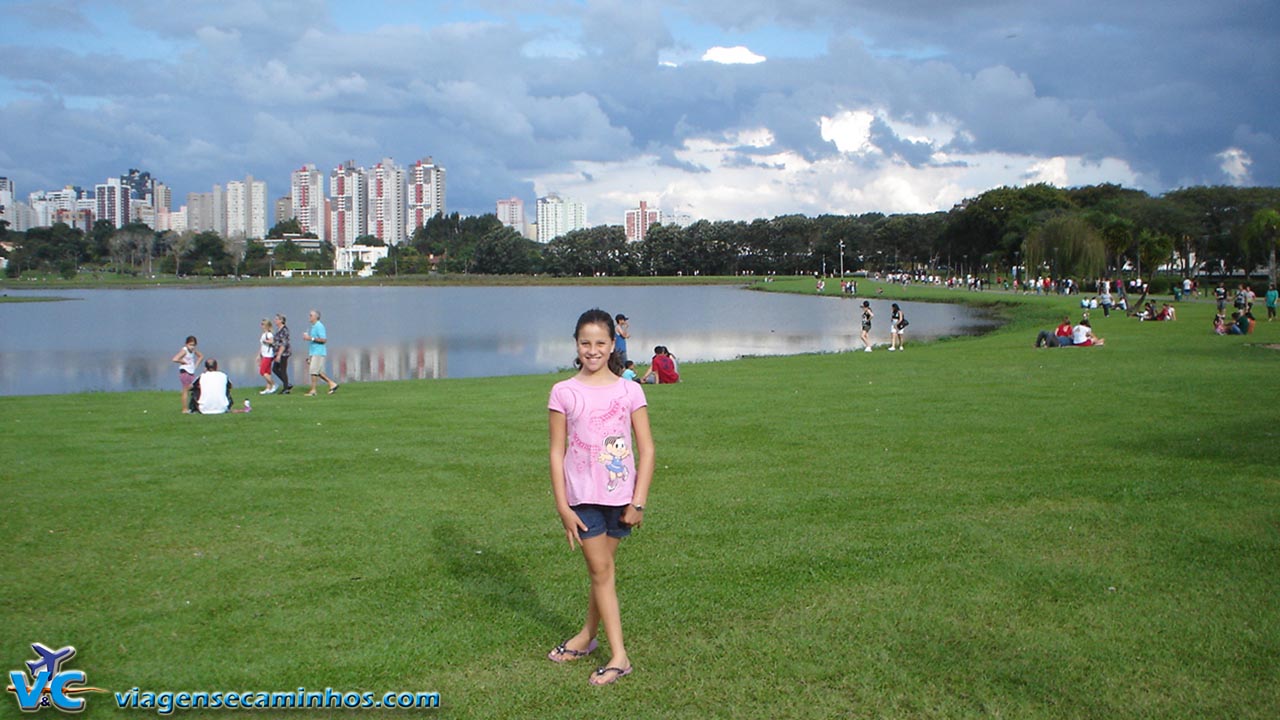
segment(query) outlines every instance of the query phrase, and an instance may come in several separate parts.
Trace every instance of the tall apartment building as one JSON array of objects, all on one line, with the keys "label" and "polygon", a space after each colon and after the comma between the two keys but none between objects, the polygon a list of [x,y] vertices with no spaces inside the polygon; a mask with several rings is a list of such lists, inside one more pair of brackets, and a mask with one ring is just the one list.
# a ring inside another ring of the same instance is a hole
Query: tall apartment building
[{"label": "tall apartment building", "polygon": [[292,215],[297,221],[303,233],[314,233],[321,241],[328,240],[326,232],[328,221],[325,213],[324,177],[314,164],[307,164],[291,174]]},{"label": "tall apartment building", "polygon": [[632,242],[642,241],[651,225],[661,224],[662,220],[661,210],[648,208],[646,201],[641,201],[638,208],[627,210],[625,216],[625,231],[627,241]]},{"label": "tall apartment building", "polygon": [[405,221],[406,205],[406,178],[404,168],[395,164],[391,158],[386,158],[369,169],[367,174],[368,190],[368,234],[376,236],[389,246],[403,244],[406,239],[407,226]]},{"label": "tall apartment building", "polygon": [[224,238],[228,237],[227,214],[227,192],[219,185],[214,185],[211,192],[205,193],[189,193],[187,197],[187,214],[188,228],[195,233],[212,231]]},{"label": "tall apartment building", "polygon": [[512,228],[524,236],[526,221],[523,202],[519,197],[510,197],[512,198],[498,200],[496,204],[496,212],[498,219],[504,226]]},{"label": "tall apartment building", "polygon": [[227,238],[253,238],[260,239],[266,236],[266,202],[267,194],[265,181],[255,181],[250,174],[244,181],[231,181],[226,184],[226,212]]},{"label": "tall apartment building", "polygon": [[186,206],[187,212],[188,229],[196,233],[213,230],[214,225],[213,215],[214,215],[213,197],[212,193],[188,193]]},{"label": "tall apartment building", "polygon": [[289,194],[278,198],[275,202],[275,223],[278,223],[293,219],[292,198]]},{"label": "tall apartment building", "polygon": [[152,185],[152,204],[157,213],[166,212],[172,209],[172,189],[164,183],[157,181]]},{"label": "tall apartment building", "polygon": [[417,229],[423,227],[431,217],[446,214],[446,172],[444,168],[435,164],[432,156],[417,161],[411,166],[409,174],[408,201],[409,223],[406,231],[411,235]]},{"label": "tall apartment building", "polygon": [[36,226],[36,214],[30,205],[18,199],[15,182],[5,177],[0,177],[0,219],[8,223],[10,230],[21,232]]},{"label": "tall apartment building", "polygon": [[131,191],[129,186],[123,182],[121,178],[116,177],[107,179],[105,183],[95,185],[94,197],[96,202],[95,215],[96,219],[110,221],[116,229],[122,227],[130,221],[130,199]]},{"label": "tall apartment building", "polygon": [[537,241],[545,243],[574,230],[585,229],[587,225],[585,205],[575,200],[563,198],[553,193],[537,199],[536,217],[537,221]]},{"label": "tall apartment building", "polygon": [[356,239],[368,233],[368,217],[369,201],[368,178],[364,168],[357,168],[353,161],[349,160],[330,172],[329,183],[331,223],[333,235],[331,241],[336,248],[351,247]]},{"label": "tall apartment building", "polygon": [[[92,212],[89,213],[88,222],[84,223],[83,219],[77,211],[78,202],[84,195],[80,188],[66,185],[62,190],[52,191],[38,191],[30,193],[28,197],[28,204],[33,210],[33,227],[48,227],[61,222],[88,231],[92,225]],[[4,179],[0,179],[1,186]]]}]

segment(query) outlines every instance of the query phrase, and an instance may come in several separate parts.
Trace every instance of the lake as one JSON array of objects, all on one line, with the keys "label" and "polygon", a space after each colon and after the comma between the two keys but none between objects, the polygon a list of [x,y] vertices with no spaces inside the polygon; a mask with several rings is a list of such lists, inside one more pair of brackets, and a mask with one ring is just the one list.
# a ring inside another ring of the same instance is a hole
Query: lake
[{"label": "lake", "polygon": [[[169,361],[188,335],[196,335],[205,357],[216,357],[238,388],[261,386],[255,364],[260,320],[280,312],[288,317],[295,351],[289,372],[296,385],[306,384],[304,333],[309,309],[320,309],[329,337],[328,374],[339,382],[475,377],[544,373],[571,367],[575,354],[572,332],[579,313],[594,306],[631,318],[630,358],[645,366],[655,345],[666,345],[681,362],[731,359],[744,356],[834,352],[860,348],[858,299],[757,292],[728,286],[510,287],[269,287],[216,289],[57,290],[68,302],[0,303],[0,395],[58,394],[91,391],[178,390],[177,367]],[[906,341],[984,332],[997,324],[990,316],[958,304],[900,303],[911,323]],[[873,343],[888,343],[889,302],[874,300]],[[55,292],[6,290],[8,296],[47,295]]]}]

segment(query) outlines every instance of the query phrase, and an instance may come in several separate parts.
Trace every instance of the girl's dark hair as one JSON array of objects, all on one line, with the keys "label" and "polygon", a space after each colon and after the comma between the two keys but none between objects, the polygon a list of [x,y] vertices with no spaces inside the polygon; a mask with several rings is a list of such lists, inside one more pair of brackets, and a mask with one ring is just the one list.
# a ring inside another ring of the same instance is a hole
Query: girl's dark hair
[{"label": "girl's dark hair", "polygon": [[191,335],[186,338],[186,343],[198,343],[196,336],[192,335]]},{"label": "girl's dark hair", "polygon": [[[574,336],[575,341],[579,338],[580,330],[587,325],[596,324],[605,327],[611,340],[616,340],[616,330],[613,317],[608,313],[598,308],[594,308],[581,314],[575,327]],[[614,374],[620,376],[624,370],[620,353],[614,352],[608,357],[608,368]],[[574,367],[581,369],[581,360],[575,356],[574,361]]]}]

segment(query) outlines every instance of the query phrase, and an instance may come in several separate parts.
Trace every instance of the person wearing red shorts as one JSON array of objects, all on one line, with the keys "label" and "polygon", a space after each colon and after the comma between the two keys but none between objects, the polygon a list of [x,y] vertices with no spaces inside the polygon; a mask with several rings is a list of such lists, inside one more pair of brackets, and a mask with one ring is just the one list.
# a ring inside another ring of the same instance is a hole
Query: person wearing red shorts
[{"label": "person wearing red shorts", "polygon": [[260,324],[262,331],[259,342],[259,361],[258,368],[260,376],[265,380],[267,386],[258,394],[262,395],[272,394],[276,389],[272,373],[272,366],[275,353],[273,327],[270,319],[263,319]]}]

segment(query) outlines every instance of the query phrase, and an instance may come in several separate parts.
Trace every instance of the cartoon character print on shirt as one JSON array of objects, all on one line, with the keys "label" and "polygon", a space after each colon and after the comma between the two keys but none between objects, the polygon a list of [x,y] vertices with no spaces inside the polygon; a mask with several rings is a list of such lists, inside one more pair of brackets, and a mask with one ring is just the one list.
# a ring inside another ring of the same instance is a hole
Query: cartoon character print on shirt
[{"label": "cartoon character print on shirt", "polygon": [[604,465],[609,474],[609,480],[606,486],[607,492],[613,492],[620,485],[626,481],[627,471],[623,461],[630,453],[627,443],[626,438],[617,435],[606,437],[603,450],[598,457],[598,461]]}]

